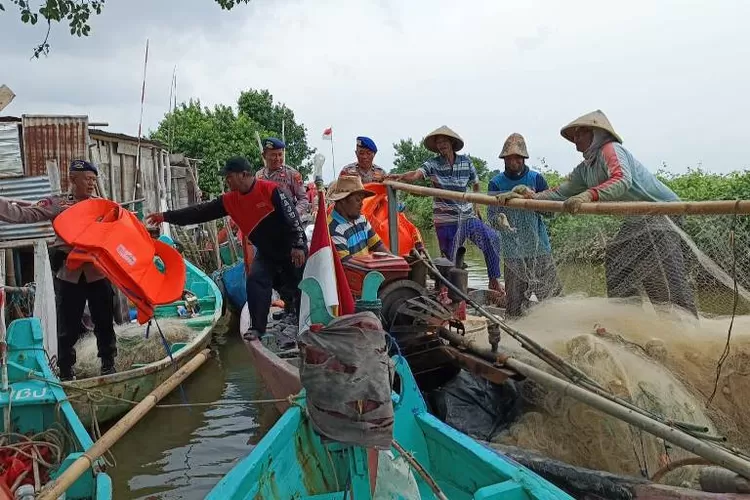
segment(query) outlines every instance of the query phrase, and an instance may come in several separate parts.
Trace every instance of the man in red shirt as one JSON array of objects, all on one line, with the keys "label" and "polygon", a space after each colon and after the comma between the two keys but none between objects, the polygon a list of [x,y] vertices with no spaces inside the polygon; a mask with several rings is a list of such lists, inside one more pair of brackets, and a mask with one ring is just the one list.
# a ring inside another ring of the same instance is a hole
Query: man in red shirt
[{"label": "man in red shirt", "polygon": [[293,203],[274,182],[256,178],[252,173],[249,162],[244,157],[233,157],[228,160],[222,172],[225,177],[230,191],[211,201],[177,210],[151,214],[145,220],[153,225],[165,222],[178,225],[197,224],[230,216],[256,248],[257,252],[246,280],[248,308],[252,322],[252,328],[246,337],[254,338],[265,333],[270,309],[272,288],[278,290],[287,307],[287,313],[298,314],[301,294],[298,288],[307,254],[307,244],[305,235]]}]

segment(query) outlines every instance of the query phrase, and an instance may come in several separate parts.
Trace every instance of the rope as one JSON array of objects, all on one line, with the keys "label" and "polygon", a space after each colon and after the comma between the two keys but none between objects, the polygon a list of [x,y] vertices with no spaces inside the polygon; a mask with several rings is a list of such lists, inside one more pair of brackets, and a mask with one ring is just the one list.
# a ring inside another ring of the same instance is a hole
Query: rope
[{"label": "rope", "polygon": [[689,457],[683,459],[669,462],[654,473],[650,480],[655,483],[658,483],[666,473],[681,467],[693,465],[715,465],[711,462],[701,457]]},{"label": "rope", "polygon": [[[99,389],[86,389],[78,387],[65,382],[60,382],[31,374],[28,374],[28,378],[49,383],[65,390],[72,390],[77,391],[87,396],[90,403],[97,407],[119,406],[120,405],[95,404],[105,399],[109,399],[135,406],[141,401],[135,401],[105,393]],[[274,399],[242,400],[219,402],[205,402],[173,404],[157,404],[153,408],[177,408],[200,407],[241,405],[266,404],[274,404],[283,402],[287,402],[291,405],[300,405],[296,402],[303,398],[300,394],[291,395],[286,398]],[[77,401],[76,396],[66,398],[70,401]]]},{"label": "rope", "polygon": [[729,233],[730,245],[732,253],[732,271],[733,293],[733,304],[731,317],[724,349],[717,363],[716,372],[716,376],[712,392],[707,401],[706,406],[710,406],[718,390],[719,383],[723,366],[730,354],[732,332],[737,310],[739,299],[739,292],[737,278],[737,254],[735,232],[737,221],[739,205],[739,200],[736,201],[731,228]]}]

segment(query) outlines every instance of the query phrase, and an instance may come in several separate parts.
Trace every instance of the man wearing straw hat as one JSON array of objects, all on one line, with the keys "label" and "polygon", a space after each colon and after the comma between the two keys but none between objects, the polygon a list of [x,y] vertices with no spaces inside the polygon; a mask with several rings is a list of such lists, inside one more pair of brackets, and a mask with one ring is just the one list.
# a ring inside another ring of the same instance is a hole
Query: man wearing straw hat
[{"label": "man wearing straw hat", "polygon": [[359,176],[342,176],[332,185],[327,199],[334,202],[334,207],[328,218],[329,232],[333,243],[342,262],[356,256],[366,255],[372,252],[388,252],[382,241],[362,213],[363,200],[368,197],[375,196],[373,192],[365,189]]},{"label": "man wearing straw hat", "polygon": [[[474,207],[468,202],[438,198],[434,198],[433,204],[434,210],[433,218],[441,251],[447,258],[454,260],[456,251],[464,242],[467,237],[482,250],[486,262],[490,289],[501,291],[499,257],[500,241],[498,235],[480,220]],[[459,192],[465,192],[470,184],[475,192],[479,190],[478,176],[469,156],[457,154],[464,146],[464,142],[458,134],[446,126],[442,126],[426,136],[423,142],[424,147],[439,155],[425,162],[423,166],[414,171],[388,176],[393,179],[408,182],[429,178],[434,187]]]},{"label": "man wearing straw hat", "polygon": [[[526,210],[490,205],[488,209],[488,222],[494,227],[495,222],[500,214],[506,214],[511,230],[504,230],[500,227],[504,268],[504,283],[506,295],[506,316],[517,318],[530,303],[533,294],[539,301],[560,294],[561,287],[551,253],[551,247],[546,225],[540,213]],[[499,156],[504,162],[505,170],[490,180],[488,187],[489,194],[511,191],[518,186],[527,186],[538,192],[548,189],[547,181],[541,173],[531,170],[524,162],[529,157],[524,137],[520,134],[514,132],[506,140]]]},{"label": "man wearing straw hat", "polygon": [[[636,159],[622,144],[622,140],[601,110],[596,110],[578,118],[561,129],[562,136],[574,144],[583,155],[583,160],[559,187],[534,194],[527,192],[524,196],[545,200],[563,200],[566,211],[576,214],[582,203],[596,201],[633,201],[666,202],[679,201],[679,197]],[[674,304],[697,316],[693,292],[689,284],[683,255],[681,236],[677,233],[675,223],[667,216],[628,216],[615,237],[607,244],[605,266],[608,296],[620,298],[637,297],[641,286],[654,304]]]},{"label": "man wearing straw hat", "polygon": [[382,168],[374,164],[374,158],[377,153],[377,147],[374,141],[368,137],[362,136],[356,137],[356,148],[355,153],[357,158],[357,162],[349,164],[342,168],[339,176],[358,176],[362,179],[362,183],[378,182],[382,182],[386,174]]}]

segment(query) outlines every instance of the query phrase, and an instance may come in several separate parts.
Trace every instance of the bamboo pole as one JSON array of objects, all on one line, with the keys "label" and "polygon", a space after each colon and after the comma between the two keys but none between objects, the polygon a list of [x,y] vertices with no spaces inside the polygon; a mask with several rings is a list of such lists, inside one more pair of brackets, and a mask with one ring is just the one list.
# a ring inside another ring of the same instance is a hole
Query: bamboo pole
[{"label": "bamboo pole", "polygon": [[750,478],[750,462],[727,450],[713,444],[704,442],[676,428],[652,419],[550,374],[512,358],[508,358],[503,364],[509,368],[544,386],[552,388],[583,403],[677,445],[684,449],[738,474],[746,478]]},{"label": "bamboo pole", "polygon": [[[721,200],[719,201],[687,201],[665,202],[598,202],[582,203],[577,214],[598,215],[710,215],[733,214],[750,214],[750,200]],[[422,196],[428,196],[487,205],[498,205],[521,209],[545,212],[564,212],[563,202],[557,201],[526,199],[511,199],[504,203],[497,200],[494,196],[478,193],[464,193],[408,184],[387,179],[384,184],[403,191]]]},{"label": "bamboo pole", "polygon": [[178,370],[134,407],[98,440],[80,457],[41,493],[39,500],[55,500],[63,493],[87,470],[92,467],[95,461],[100,457],[126,433],[150,410],[155,407],[158,402],[169,393],[198,368],[210,358],[210,349],[204,349]]}]

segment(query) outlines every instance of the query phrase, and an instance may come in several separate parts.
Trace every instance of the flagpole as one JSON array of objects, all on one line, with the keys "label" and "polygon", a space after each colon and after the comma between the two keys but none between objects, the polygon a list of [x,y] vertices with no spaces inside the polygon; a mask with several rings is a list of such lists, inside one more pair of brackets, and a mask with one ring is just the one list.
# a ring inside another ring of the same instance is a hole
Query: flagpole
[{"label": "flagpole", "polygon": [[336,178],[335,162],[334,147],[334,143],[333,130],[331,127],[331,150],[332,160],[333,180],[337,179]]}]

